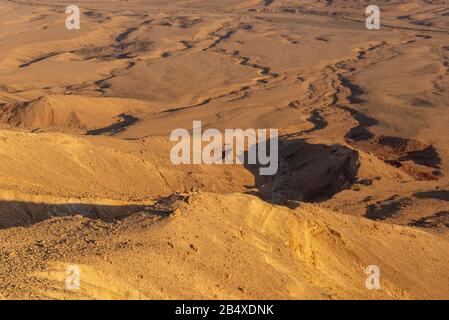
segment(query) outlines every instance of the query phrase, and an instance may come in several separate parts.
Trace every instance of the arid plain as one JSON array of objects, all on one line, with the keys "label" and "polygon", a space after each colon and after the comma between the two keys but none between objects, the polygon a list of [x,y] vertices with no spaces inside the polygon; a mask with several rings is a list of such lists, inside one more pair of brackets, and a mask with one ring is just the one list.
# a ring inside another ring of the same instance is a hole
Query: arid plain
[{"label": "arid plain", "polygon": [[[0,297],[7,299],[420,299],[449,299],[449,1],[421,0],[375,1],[381,10],[381,30],[366,30],[365,9],[370,1],[258,0],[181,0],[75,1],[0,0]],[[177,128],[192,128],[192,121],[202,121],[204,128],[279,128],[279,170],[275,176],[260,176],[254,167],[245,165],[172,165],[170,132]],[[67,30],[65,9],[71,3],[81,8],[81,30]],[[381,289],[367,290],[365,269],[374,264],[381,270]],[[70,291],[66,286],[66,269],[70,264],[80,267],[80,289]]]}]

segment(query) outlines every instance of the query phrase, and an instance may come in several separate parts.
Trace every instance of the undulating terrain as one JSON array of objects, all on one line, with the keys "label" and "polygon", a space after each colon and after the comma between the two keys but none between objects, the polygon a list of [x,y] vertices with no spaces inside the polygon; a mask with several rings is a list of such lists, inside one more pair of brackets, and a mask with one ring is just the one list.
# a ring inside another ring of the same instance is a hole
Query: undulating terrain
[{"label": "undulating terrain", "polygon": [[[7,299],[182,299],[449,299],[449,0],[358,1],[354,0],[169,0],[88,1],[0,0],[0,297]],[[177,128],[192,129],[192,122],[201,120],[204,128],[278,128],[280,133],[279,170],[275,176],[261,176],[253,165],[174,165],[170,160],[170,133]],[[365,7],[375,3],[381,8],[381,30],[365,29]],[[69,30],[65,28],[66,6],[73,3],[81,8],[81,30]],[[365,269],[374,264],[381,270],[381,289],[367,290]],[[66,289],[66,269],[70,264],[80,267],[80,289]]]}]

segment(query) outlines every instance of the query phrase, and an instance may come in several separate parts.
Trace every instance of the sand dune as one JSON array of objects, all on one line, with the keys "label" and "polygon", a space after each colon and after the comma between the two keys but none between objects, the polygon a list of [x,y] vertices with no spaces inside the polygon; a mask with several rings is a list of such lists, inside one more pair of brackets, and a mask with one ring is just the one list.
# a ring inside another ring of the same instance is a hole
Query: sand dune
[{"label": "sand dune", "polygon": [[[188,0],[167,1],[149,0],[79,1],[81,9],[81,30],[68,31],[65,27],[67,1],[37,0],[0,1],[0,297],[34,299],[170,299],[183,298],[206,299],[448,299],[449,162],[448,129],[449,85],[448,2],[419,0],[378,1],[381,12],[381,30],[365,29],[365,1],[228,0],[224,1]],[[261,176],[256,165],[172,165],[170,131],[179,128],[192,129],[192,121],[201,121],[204,128],[228,129],[279,128],[279,171],[271,177]],[[79,291],[65,288],[66,266],[78,265],[83,276]],[[382,273],[380,290],[368,290],[365,284],[367,266],[377,265]]]}]

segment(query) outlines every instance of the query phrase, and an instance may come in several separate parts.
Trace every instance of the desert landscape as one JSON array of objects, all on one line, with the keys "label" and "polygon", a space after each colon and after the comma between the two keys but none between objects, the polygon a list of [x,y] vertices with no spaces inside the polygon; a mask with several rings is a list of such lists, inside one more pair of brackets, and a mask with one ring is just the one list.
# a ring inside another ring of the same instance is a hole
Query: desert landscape
[{"label": "desert landscape", "polygon": [[[0,299],[449,299],[449,1],[445,0],[325,0],[112,0],[108,1],[0,0]],[[193,121],[201,121],[204,128],[229,129],[274,128],[279,130],[279,167],[275,175],[260,175],[257,164],[172,164],[170,132],[181,127],[191,131]],[[380,30],[367,30],[365,8],[372,3],[381,9]],[[81,9],[80,30],[66,29],[66,6],[74,4]],[[366,288],[367,267],[375,265],[380,269],[380,288]],[[67,266],[79,267],[79,288],[67,287]]]}]

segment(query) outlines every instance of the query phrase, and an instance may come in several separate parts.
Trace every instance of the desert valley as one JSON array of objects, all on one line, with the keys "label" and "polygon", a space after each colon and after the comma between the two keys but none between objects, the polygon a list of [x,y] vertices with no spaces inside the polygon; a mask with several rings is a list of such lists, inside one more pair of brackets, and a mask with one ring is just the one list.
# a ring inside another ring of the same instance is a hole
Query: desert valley
[{"label": "desert valley", "polygon": [[[208,0],[112,0],[108,1],[0,0],[0,297],[6,299],[449,299],[449,4],[447,0],[358,1],[354,0]],[[191,131],[193,122],[200,121],[204,129],[278,129],[279,161],[275,175],[263,175],[256,164],[173,164],[169,156],[174,144],[169,135],[179,127]],[[365,8],[374,3],[381,9],[380,30],[367,30]],[[66,6],[75,4],[81,9],[80,29],[66,29]],[[380,287],[372,290],[365,285],[369,265],[380,269]],[[68,265],[80,268],[79,288],[71,291],[66,282]]]}]

